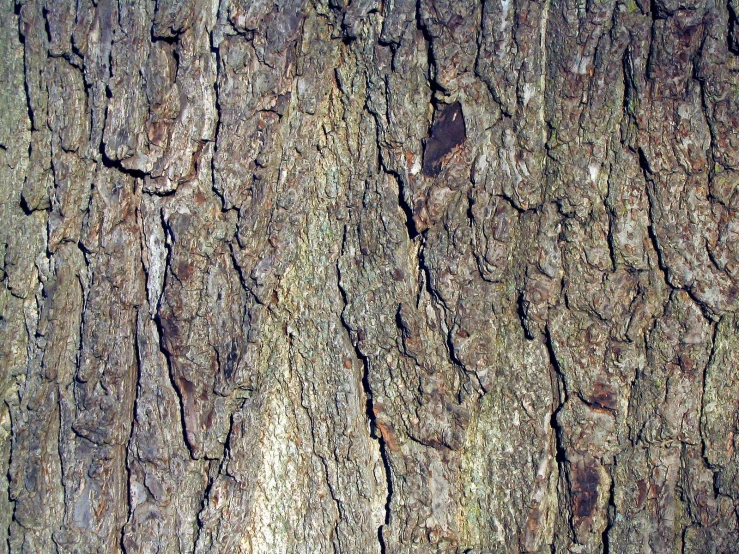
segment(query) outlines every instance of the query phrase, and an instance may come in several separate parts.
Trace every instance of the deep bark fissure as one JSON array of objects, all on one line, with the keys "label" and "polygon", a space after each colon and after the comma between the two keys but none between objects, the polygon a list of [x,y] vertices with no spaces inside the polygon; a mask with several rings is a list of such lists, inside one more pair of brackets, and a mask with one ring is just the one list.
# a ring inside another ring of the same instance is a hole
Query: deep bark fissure
[{"label": "deep bark fissure", "polygon": [[718,473],[708,459],[705,432],[703,424],[705,416],[705,401],[707,380],[707,376],[709,369],[715,361],[716,356],[717,340],[720,327],[722,323],[722,318],[712,324],[713,325],[711,341],[711,347],[707,362],[702,371],[702,376],[699,421],[700,421],[699,430],[699,434],[701,442],[700,446],[702,459],[705,467],[711,471],[713,475],[713,487],[714,497],[717,498],[719,494],[718,488],[716,484]]},{"label": "deep bark fissure", "polygon": [[140,349],[139,324],[140,312],[137,310],[136,322],[137,321],[135,337],[136,375],[136,379],[135,394],[132,406],[131,428],[126,443],[126,456],[124,464],[127,478],[126,481],[127,517],[121,524],[119,544],[123,553],[127,554],[127,549],[125,545],[125,537],[126,527],[133,517],[134,507],[131,498],[131,489],[132,477],[131,464],[132,458],[131,454],[132,443],[136,426],[139,403],[142,358]]},{"label": "deep bark fissure", "polygon": [[416,0],[415,7],[415,18],[416,28],[421,32],[426,45],[426,50],[428,66],[428,80],[432,93],[438,91],[445,94],[447,91],[440,85],[436,79],[436,62],[434,54],[433,43],[434,38],[429,31],[423,17],[422,10],[423,0]]},{"label": "deep bark fissure", "polygon": [[161,319],[158,313],[154,319],[158,334],[159,343],[159,350],[166,360],[168,371],[169,382],[178,399],[180,416],[180,421],[182,428],[182,435],[183,441],[187,448],[192,458],[195,459],[195,446],[190,441],[187,435],[185,417],[185,400],[181,391],[176,381],[171,354],[165,344],[164,331]]},{"label": "deep bark fissure", "polygon": [[408,235],[408,239],[411,241],[415,241],[420,234],[415,221],[413,210],[406,197],[407,193],[412,198],[412,193],[408,190],[400,174],[387,168],[383,164],[383,170],[394,178],[397,184],[398,192],[398,204],[404,215],[405,219],[405,225]]},{"label": "deep bark fissure", "polygon": [[727,0],[727,8],[729,15],[729,21],[727,41],[727,45],[730,51],[735,55],[739,55],[739,26],[737,14],[732,4],[732,0]]},{"label": "deep bark fissure", "polygon": [[[557,416],[563,408],[569,397],[564,373],[558,362],[549,330],[546,328],[544,339],[551,367],[556,377],[556,390],[554,387],[555,383],[552,383],[552,393],[557,395],[557,403],[553,407],[550,419],[550,425],[554,432],[555,440],[556,460],[561,466],[566,460],[565,450],[562,444],[562,435],[563,429],[557,420]],[[561,472],[564,467],[560,467]]]},{"label": "deep bark fissure", "polygon": [[610,554],[611,552],[610,539],[609,534],[613,526],[613,519],[615,515],[616,508],[615,503],[615,483],[612,470],[609,470],[609,476],[611,481],[609,487],[607,507],[607,522],[605,527],[601,534],[601,539],[603,546],[603,554]]},{"label": "deep bark fissure", "polygon": [[347,293],[341,284],[341,272],[337,264],[337,285],[343,304],[340,318],[341,324],[347,334],[347,338],[352,345],[355,354],[362,364],[361,384],[365,399],[365,413],[370,429],[371,435],[377,442],[386,482],[385,482],[387,493],[384,508],[384,525],[377,527],[377,540],[379,544],[381,554],[386,554],[388,550],[383,534],[383,527],[390,524],[393,491],[392,478],[392,473],[385,440],[377,424],[375,410],[373,402],[373,394],[370,382],[370,360],[361,350],[358,339],[354,337],[357,332],[346,320],[345,315],[349,302]]}]

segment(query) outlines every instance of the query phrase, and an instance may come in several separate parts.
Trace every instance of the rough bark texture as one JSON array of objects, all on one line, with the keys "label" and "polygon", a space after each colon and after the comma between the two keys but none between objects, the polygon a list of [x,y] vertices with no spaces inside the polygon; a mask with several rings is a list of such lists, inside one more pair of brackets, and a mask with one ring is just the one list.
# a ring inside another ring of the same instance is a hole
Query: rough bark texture
[{"label": "rough bark texture", "polygon": [[0,535],[0,552],[255,553],[739,552],[739,41],[737,0],[480,0],[96,0],[3,0],[0,9],[0,393]]}]

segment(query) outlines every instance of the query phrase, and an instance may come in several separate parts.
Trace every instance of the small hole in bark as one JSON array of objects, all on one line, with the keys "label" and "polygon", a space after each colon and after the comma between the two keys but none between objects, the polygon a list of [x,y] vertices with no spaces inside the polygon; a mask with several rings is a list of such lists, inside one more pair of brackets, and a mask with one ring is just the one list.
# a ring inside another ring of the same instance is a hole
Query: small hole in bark
[{"label": "small hole in bark", "polygon": [[466,130],[462,108],[460,102],[456,102],[437,109],[437,114],[431,129],[431,136],[426,140],[424,152],[423,173],[428,176],[435,177],[441,172],[442,159],[456,147],[462,144],[466,139]]}]

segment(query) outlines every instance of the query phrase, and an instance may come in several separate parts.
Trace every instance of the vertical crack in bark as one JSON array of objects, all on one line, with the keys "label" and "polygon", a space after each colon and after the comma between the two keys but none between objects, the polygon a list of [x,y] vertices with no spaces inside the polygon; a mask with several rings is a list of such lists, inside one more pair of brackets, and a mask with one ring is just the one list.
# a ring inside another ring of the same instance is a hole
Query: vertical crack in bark
[{"label": "vertical crack in bark", "polygon": [[[234,418],[234,411],[229,418],[229,427],[224,444],[223,455],[220,459],[212,459],[208,460],[209,464],[208,481],[204,489],[200,503],[200,508],[195,519],[197,529],[193,539],[193,552],[197,551],[197,546],[205,529],[204,517],[210,501],[212,491],[218,478],[223,476],[230,478],[227,473],[225,466],[230,452]],[[214,464],[218,464],[217,470],[213,470]]]},{"label": "vertical crack in bark", "polygon": [[[540,30],[540,41],[539,48],[542,56],[540,81],[541,95],[542,101],[539,110],[539,116],[542,127],[542,140],[545,145],[548,143],[549,126],[546,111],[547,85],[547,73],[548,63],[547,38],[549,18],[549,12],[551,0],[544,0],[541,17]],[[545,156],[545,164],[548,164],[549,157]]]},{"label": "vertical crack in bark", "polygon": [[[137,310],[136,320],[137,324],[134,349],[136,365],[136,382],[131,420],[131,427],[126,444],[126,458],[125,462],[126,480],[126,500],[128,511],[128,516],[121,526],[119,545],[123,553],[127,554],[125,543],[126,525],[132,521],[134,510],[131,497],[131,487],[132,475],[131,466],[133,453],[132,448],[133,439],[136,423],[136,416],[138,412],[138,408],[142,365],[142,357],[140,347],[139,327],[138,323],[141,317],[140,310]],[[149,317],[148,312],[145,317]]]},{"label": "vertical crack in bark", "polygon": [[529,326],[526,312],[529,302],[525,300],[524,291],[518,291],[516,302],[516,310],[524,335],[527,340],[532,340],[535,338]]},{"label": "vertical crack in bark", "polygon": [[462,377],[467,377],[467,384],[461,379],[460,387],[457,393],[457,401],[461,404],[463,401],[463,390],[468,383],[474,378],[474,384],[477,388],[476,392],[480,397],[487,393],[487,389],[483,385],[477,372],[469,369],[463,361],[459,358],[454,345],[453,338],[453,334],[454,326],[449,326],[445,336],[445,344],[449,359],[453,366],[458,369]]},{"label": "vertical crack in bark", "polygon": [[164,279],[154,320],[157,329],[159,349],[164,356],[167,364],[170,383],[178,399],[183,440],[192,459],[195,459],[195,446],[191,444],[187,435],[187,430],[185,418],[185,400],[182,393],[176,381],[172,359],[172,355],[167,348],[165,344],[165,336],[163,323],[160,314],[161,302],[167,287],[167,282],[169,278],[173,274],[170,270],[172,251],[172,247],[170,241],[174,241],[174,234],[165,219],[163,214],[161,214],[161,222],[168,238],[165,244],[167,255],[164,270]]},{"label": "vertical crack in bark", "polygon": [[727,0],[727,8],[729,16],[727,43],[729,51],[736,55],[739,55],[739,26],[737,14],[732,5],[731,0]]},{"label": "vertical crack in bark", "polygon": [[340,319],[342,326],[345,330],[357,357],[363,363],[363,370],[361,381],[365,399],[366,416],[370,427],[371,436],[377,440],[386,480],[386,487],[387,493],[385,505],[385,513],[384,524],[378,527],[377,534],[381,554],[386,554],[388,550],[383,534],[383,527],[390,524],[392,499],[393,495],[392,472],[386,443],[377,425],[373,401],[373,394],[369,379],[370,369],[370,360],[360,349],[358,341],[353,338],[354,330],[345,318],[345,313],[349,302],[347,293],[341,284],[341,271],[337,264],[337,284],[343,304]]},{"label": "vertical crack in bark", "polygon": [[[567,465],[566,451],[563,445],[563,428],[558,420],[558,415],[563,408],[569,397],[564,373],[557,359],[550,330],[547,323],[545,330],[544,340],[550,363],[551,371],[554,375],[552,381],[552,392],[556,399],[549,422],[554,434],[555,442],[555,458],[558,468],[558,487],[564,495],[570,495],[571,485]],[[564,530],[569,537],[575,537],[573,517],[569,502],[563,508],[562,517],[568,527]],[[551,549],[554,553],[554,544]]]},{"label": "vertical crack in bark", "polygon": [[334,542],[334,546],[337,552],[341,552],[341,540],[338,531],[338,527],[344,516],[343,506],[334,489],[331,482],[328,462],[325,456],[318,452],[316,446],[318,443],[315,425],[315,419],[310,407],[305,401],[305,397],[306,383],[300,371],[296,369],[297,364],[294,361],[295,352],[301,357],[304,363],[306,362],[299,350],[295,348],[292,334],[288,334],[288,357],[291,369],[293,368],[300,384],[300,404],[304,411],[310,422],[311,451],[313,455],[317,457],[320,462],[323,469],[323,476],[330,495],[336,508],[337,516],[332,529],[333,538],[332,542],[337,541],[338,547]]},{"label": "vertical crack in bark", "polygon": [[615,481],[612,474],[613,472],[609,471],[611,481],[609,489],[608,504],[607,502],[606,526],[601,535],[601,539],[603,546],[603,554],[610,554],[611,550],[610,539],[609,535],[610,531],[613,527],[616,509],[615,504]]},{"label": "vertical crack in bark", "polygon": [[417,29],[420,30],[427,46],[426,50],[428,65],[428,79],[429,85],[432,91],[440,91],[446,93],[446,90],[436,81],[436,61],[433,49],[433,38],[423,18],[422,11],[422,4],[423,0],[416,0],[415,12],[416,24]]},{"label": "vertical crack in bark", "polygon": [[425,237],[423,234],[424,240],[420,245],[417,257],[419,272],[424,276],[424,286],[426,291],[434,302],[440,306],[446,313],[450,310],[439,293],[434,287],[432,281],[430,268],[426,262],[424,254]]},{"label": "vertical crack in bark", "polygon": [[616,241],[614,234],[614,228],[616,225],[617,215],[611,201],[612,187],[613,164],[609,164],[609,168],[607,182],[607,191],[603,202],[605,212],[608,218],[607,242],[611,264],[611,272],[616,272],[618,265],[618,259]]},{"label": "vertical crack in bark", "polygon": [[79,333],[75,365],[75,372],[78,373],[81,369],[84,331],[86,323],[87,309],[88,294],[91,277],[90,272],[91,270],[88,258],[89,250],[79,241],[77,245],[82,254],[82,258],[85,264],[87,283],[83,282],[82,278],[78,273],[77,278],[81,289],[82,305],[80,317],[80,321],[78,333]]},{"label": "vertical crack in bark", "polygon": [[706,303],[697,296],[691,285],[679,286],[672,283],[670,279],[670,271],[665,261],[665,255],[659,243],[659,239],[654,228],[654,213],[656,202],[654,197],[656,184],[654,180],[651,176],[653,174],[645,154],[642,148],[638,147],[637,151],[639,156],[639,162],[645,179],[648,204],[648,221],[647,230],[650,241],[657,256],[658,267],[662,274],[665,283],[670,290],[679,290],[684,291],[699,308],[701,313],[708,322],[713,323],[717,318]]},{"label": "vertical crack in bark", "polygon": [[701,111],[707,127],[709,131],[710,141],[709,150],[707,157],[711,163],[709,163],[709,182],[713,180],[715,169],[716,134],[716,130],[713,124],[707,97],[706,86],[706,79],[701,73],[701,64],[704,53],[705,45],[709,35],[708,25],[704,25],[703,34],[700,46],[693,60],[693,73],[692,77],[699,85],[701,107]]},{"label": "vertical crack in bark", "polygon": [[666,14],[660,17],[657,12],[657,6],[655,0],[650,0],[650,13],[651,22],[649,38],[649,43],[647,51],[647,55],[645,76],[647,80],[653,80],[654,76],[653,74],[654,66],[653,68],[655,54],[654,50],[654,46],[657,32],[656,27],[657,20],[667,18]]},{"label": "vertical crack in bark", "polygon": [[[383,171],[394,178],[397,184],[398,192],[398,204],[405,217],[405,225],[408,235],[409,240],[414,241],[419,235],[423,235],[418,230],[414,217],[413,210],[405,194],[408,193],[408,197],[412,199],[412,192],[409,191],[404,181],[399,173],[387,167],[381,154],[380,159],[380,166]],[[381,123],[376,119],[378,127]],[[378,149],[380,146],[378,136]]]},{"label": "vertical crack in bark", "polygon": [[626,122],[622,118],[621,123],[621,143],[628,146],[631,142],[633,129],[638,127],[639,91],[637,87],[637,81],[635,75],[632,47],[629,43],[624,51],[621,64],[623,81],[624,87],[623,92],[622,109]]},{"label": "vertical crack in bark", "polygon": [[214,45],[213,30],[210,34],[211,53],[215,58],[216,75],[213,84],[216,119],[214,127],[213,142],[214,142],[213,153],[211,157],[211,186],[213,191],[220,200],[223,211],[227,209],[227,200],[224,194],[218,191],[216,184],[217,169],[216,168],[216,154],[219,142],[219,137],[221,130],[222,111],[221,100],[221,92],[219,82],[221,74],[221,66],[222,62],[219,47]]},{"label": "vertical crack in bark", "polygon": [[[211,492],[222,469],[223,460],[225,460],[225,454],[222,460],[208,460],[208,481],[203,491],[202,497],[200,500],[200,509],[195,520],[197,527],[196,533],[193,538],[193,552],[197,551],[197,547],[200,541],[202,534],[205,529],[205,525],[203,521],[203,516],[208,506]],[[214,471],[214,466],[217,462],[218,468]],[[229,428],[229,437],[231,430]]]},{"label": "vertical crack in bark", "polygon": [[718,473],[708,459],[706,439],[703,426],[704,418],[705,400],[708,370],[715,361],[719,328],[724,320],[725,315],[718,322],[714,322],[711,337],[711,348],[707,363],[703,369],[700,399],[699,422],[698,429],[701,442],[701,454],[705,467],[713,472],[713,487],[714,497],[718,497],[719,493],[716,481]]},{"label": "vertical crack in bark", "polygon": [[499,108],[503,116],[510,118],[512,115],[501,98],[499,93],[495,87],[493,81],[482,73],[480,66],[480,59],[483,41],[486,30],[484,24],[486,10],[487,0],[481,0],[479,30],[476,37],[476,51],[473,66],[474,74],[485,86],[491,98]]},{"label": "vertical crack in bark", "polygon": [[664,260],[664,254],[660,246],[659,241],[654,228],[654,215],[655,205],[654,190],[655,184],[652,176],[653,172],[650,166],[644,150],[638,146],[637,151],[639,161],[639,165],[645,182],[648,202],[648,208],[647,215],[648,219],[647,232],[654,251],[657,257],[658,268],[662,274],[665,284],[671,289],[675,288],[670,284],[669,271]]},{"label": "vertical crack in bark", "polygon": [[[229,253],[233,267],[239,277],[239,281],[242,288],[255,302],[261,303],[258,297],[253,292],[249,286],[243,268],[239,263],[236,257],[233,241],[229,241]],[[238,233],[236,233],[236,239],[238,242]],[[244,310],[247,310],[246,306]]]},{"label": "vertical crack in bark", "polygon": [[4,491],[7,495],[11,509],[10,519],[8,528],[4,530],[8,552],[12,552],[10,540],[11,536],[11,528],[14,523],[22,527],[21,523],[17,518],[17,498],[13,498],[11,488],[13,481],[9,470],[14,467],[14,454],[17,453],[13,446],[14,440],[17,435],[18,427],[18,423],[13,416],[14,412],[9,409],[11,435],[8,459],[8,474],[7,491]]},{"label": "vertical crack in bark", "polygon": [[[460,374],[460,388],[457,392],[457,400],[462,403],[462,389],[464,385],[464,378],[470,379],[474,378],[477,388],[476,392],[481,396],[487,393],[486,389],[483,385],[476,371],[470,370],[463,361],[459,358],[454,345],[453,339],[454,323],[450,324],[446,323],[446,330],[442,329],[444,333],[444,343],[450,363]],[[423,281],[423,288],[419,291],[417,305],[420,299],[423,289],[428,294],[432,302],[444,312],[444,321],[453,313],[446,304],[441,296],[433,286],[431,276],[431,270],[426,261],[424,254],[425,234],[422,234],[417,253],[418,269]],[[421,365],[423,365],[417,360],[415,361]]]},{"label": "vertical crack in bark", "polygon": [[550,425],[555,432],[556,444],[556,459],[559,464],[565,462],[565,452],[561,442],[562,429],[560,425],[557,421],[557,416],[564,406],[569,397],[564,373],[557,359],[549,327],[545,327],[545,343],[551,367],[554,372],[555,379],[552,383],[552,389],[553,395],[556,395],[557,403],[553,408],[552,414],[550,418]]},{"label": "vertical crack in bark", "polygon": [[182,393],[176,383],[172,361],[172,356],[164,344],[164,333],[161,319],[158,313],[154,319],[155,324],[159,335],[159,350],[164,356],[166,360],[168,368],[168,374],[173,390],[177,396],[180,409],[180,423],[182,427],[182,432],[183,440],[188,449],[191,458],[195,460],[195,447],[190,442],[188,438],[185,420],[185,402]]}]

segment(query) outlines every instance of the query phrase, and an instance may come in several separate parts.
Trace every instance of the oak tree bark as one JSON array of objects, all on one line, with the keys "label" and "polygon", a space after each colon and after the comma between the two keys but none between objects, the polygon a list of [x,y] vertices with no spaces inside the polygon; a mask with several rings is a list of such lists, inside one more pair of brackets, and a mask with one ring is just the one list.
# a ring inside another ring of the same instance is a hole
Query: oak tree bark
[{"label": "oak tree bark", "polygon": [[253,553],[739,552],[739,464],[739,36],[737,0],[280,0],[3,0],[0,9],[0,394],[0,552]]}]

